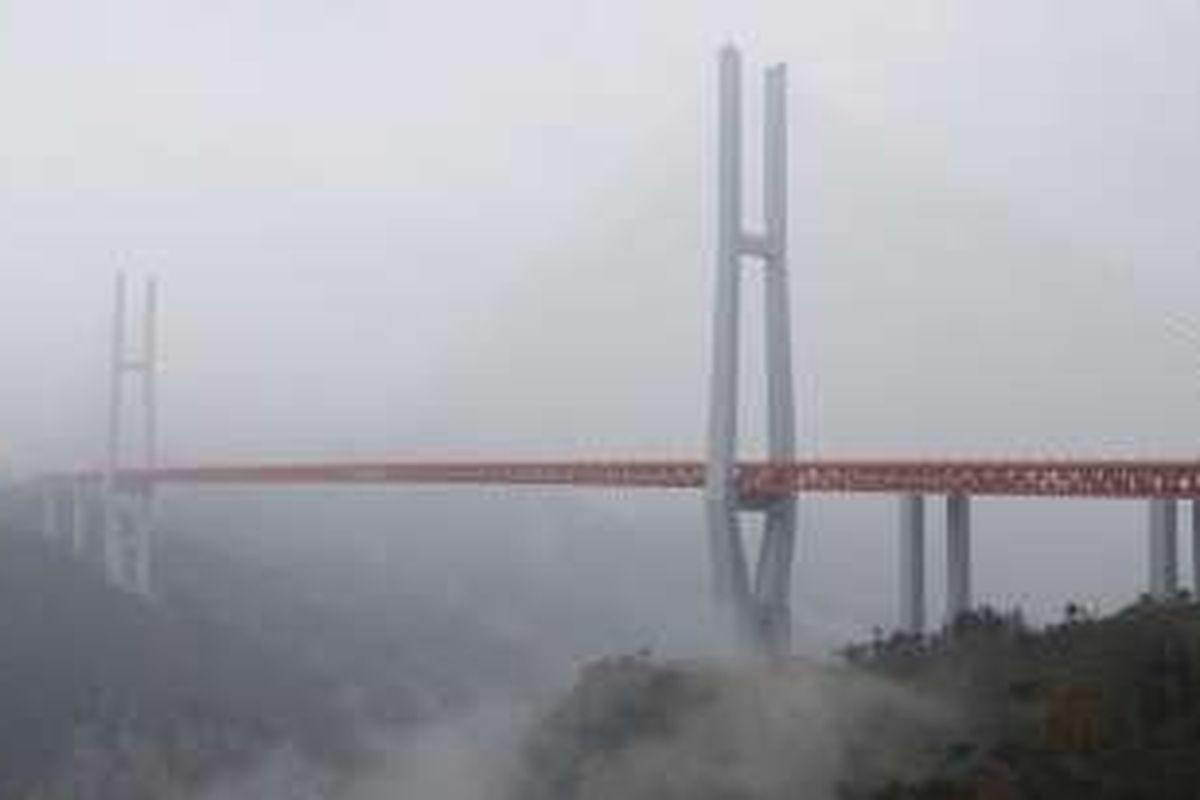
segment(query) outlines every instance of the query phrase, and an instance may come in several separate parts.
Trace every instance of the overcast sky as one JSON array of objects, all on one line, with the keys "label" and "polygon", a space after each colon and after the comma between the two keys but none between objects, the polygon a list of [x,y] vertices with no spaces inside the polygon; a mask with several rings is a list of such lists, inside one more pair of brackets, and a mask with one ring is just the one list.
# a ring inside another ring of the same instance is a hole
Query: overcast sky
[{"label": "overcast sky", "polygon": [[704,426],[712,265],[715,49],[728,40],[744,46],[751,67],[782,60],[791,66],[793,283],[802,449],[826,455],[1196,454],[1200,438],[1200,4],[1193,0],[869,1],[444,0],[435,3],[371,0],[0,0],[0,458],[21,469],[98,458],[110,280],[117,269],[160,276],[165,319],[164,435],[167,458],[664,455],[698,455]]},{"label": "overcast sky", "polygon": [[731,3],[555,2],[213,2],[0,0],[0,277],[0,372],[5,375],[0,438],[15,458],[94,458],[108,286],[114,269],[157,273],[164,285],[168,454],[176,457],[269,454],[696,452],[703,424],[711,270],[713,50],[725,40],[742,43],[752,64],[786,60],[792,68],[793,215],[797,352],[805,446],[825,452],[1195,451],[1200,440],[1200,235],[1195,224],[1200,185],[1200,7],[1193,1]]}]

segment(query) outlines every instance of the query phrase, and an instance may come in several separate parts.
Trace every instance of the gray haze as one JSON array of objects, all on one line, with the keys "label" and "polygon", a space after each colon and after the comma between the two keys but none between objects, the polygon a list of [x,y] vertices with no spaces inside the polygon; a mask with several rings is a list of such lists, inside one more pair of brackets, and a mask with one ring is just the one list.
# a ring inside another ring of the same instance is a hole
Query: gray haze
[{"label": "gray haze", "polygon": [[[1195,455],[1200,448],[1200,231],[1200,5],[1193,0],[1017,0],[1008,3],[553,0],[409,2],[0,0],[0,466],[21,471],[95,460],[100,452],[105,324],[114,270],[157,273],[164,287],[166,451],[171,460],[271,457],[695,456],[702,446],[712,260],[714,49],[725,40],[742,43],[751,59],[792,66],[794,294],[803,451],[823,455]],[[1112,605],[1139,589],[1142,510],[1129,504],[979,503],[979,587],[982,598],[1052,609],[1071,597]],[[822,641],[892,620],[893,510],[884,499],[806,501],[797,604],[807,635]],[[657,609],[702,603],[702,542],[696,498],[599,496],[569,500],[613,530],[603,554],[571,560],[570,524],[515,536],[504,565],[560,591],[562,563],[586,576],[630,558],[669,563],[661,586],[641,589]],[[414,541],[421,558],[454,559],[496,532],[460,526],[453,545]],[[225,497],[190,497],[192,513],[217,515]],[[644,563],[623,572],[628,586],[643,586],[657,573]],[[240,525],[251,532],[253,502],[239,494]],[[620,610],[632,612],[643,595],[624,593]]]}]

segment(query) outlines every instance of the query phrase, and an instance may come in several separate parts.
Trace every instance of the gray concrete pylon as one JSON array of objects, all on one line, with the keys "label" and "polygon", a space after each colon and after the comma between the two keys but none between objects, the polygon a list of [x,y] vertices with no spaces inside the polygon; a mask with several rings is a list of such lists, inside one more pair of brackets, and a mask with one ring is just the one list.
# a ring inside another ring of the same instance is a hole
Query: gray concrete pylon
[{"label": "gray concrete pylon", "polygon": [[1178,587],[1178,535],[1177,504],[1175,500],[1167,498],[1154,498],[1149,501],[1148,514],[1149,521],[1148,544],[1149,593],[1155,600],[1165,600],[1174,596]]},{"label": "gray concrete pylon", "polygon": [[[158,290],[156,281],[151,278],[146,281],[145,290],[143,325],[143,350],[141,362],[142,414],[142,468],[152,472],[158,465]],[[151,569],[156,518],[156,490],[153,482],[145,482],[137,490],[132,573],[136,592],[149,597],[153,590]]]},{"label": "gray concrete pylon", "polygon": [[[796,456],[796,414],[792,362],[790,297],[787,256],[788,172],[787,145],[787,92],[786,67],[776,64],[765,72],[764,89],[763,150],[764,156],[763,202],[765,224],[763,254],[764,330],[767,394],[767,453],[770,461],[782,463],[794,461]],[[789,650],[791,628],[790,597],[796,533],[796,497],[790,495],[772,500],[764,510],[763,535],[755,587],[766,646],[777,652]]]},{"label": "gray concrete pylon", "polygon": [[108,389],[108,434],[102,482],[102,540],[105,571],[109,581],[118,586],[127,586],[124,558],[123,528],[118,487],[118,475],[123,437],[124,379],[126,371],[126,336],[127,282],[124,273],[119,273],[115,279],[109,360]]},{"label": "gray concrete pylon", "polygon": [[951,624],[962,614],[970,610],[973,602],[972,593],[971,566],[972,554],[970,500],[968,495],[955,493],[948,496],[946,502],[946,556],[947,568],[946,591],[946,623]]},{"label": "gray concrete pylon", "polygon": [[1200,602],[1200,498],[1191,501],[1192,523],[1192,551],[1193,573],[1192,593],[1194,601]]},{"label": "gray concrete pylon", "polygon": [[87,528],[91,516],[88,512],[89,495],[87,489],[87,485],[81,478],[75,478],[71,484],[71,548],[76,557],[84,556],[89,538]]},{"label": "gray concrete pylon", "polygon": [[904,494],[899,499],[900,523],[899,561],[899,589],[900,629],[907,633],[920,633],[924,631],[926,594],[925,587],[925,508],[924,497],[919,494]]},{"label": "gray concrete pylon", "polygon": [[734,634],[740,638],[745,635],[747,584],[745,559],[739,526],[735,460],[736,456],[739,347],[741,200],[741,58],[735,48],[725,47],[719,57],[718,159],[718,212],[716,286],[714,310],[706,486],[705,494],[712,587],[718,614],[736,629]]},{"label": "gray concrete pylon", "polygon": [[125,379],[132,377],[140,381],[141,448],[137,466],[144,470],[153,470],[157,464],[158,409],[157,382],[158,354],[157,329],[158,304],[157,285],[152,279],[145,282],[140,351],[132,354],[127,342],[128,285],[123,274],[116,277],[109,372],[108,443],[101,485],[103,550],[106,574],[113,584],[144,596],[151,594],[151,556],[155,509],[153,484],[148,481],[136,486],[125,485],[120,478],[125,449]]},{"label": "gray concrete pylon", "polygon": [[[764,269],[768,457],[773,461],[793,461],[795,456],[795,413],[791,363],[790,322],[787,277],[787,186],[786,75],[782,65],[767,70],[764,83],[764,231],[757,235],[743,229],[741,56],[734,47],[725,47],[719,57],[718,225],[712,360],[705,497],[713,591],[719,614],[732,624],[738,643],[751,650],[776,653],[787,649],[790,630],[791,569],[794,557],[796,514],[794,497],[784,497],[750,504],[740,495],[737,480],[741,277],[745,259],[759,259]],[[738,515],[745,510],[763,513],[763,538],[751,576]]]},{"label": "gray concrete pylon", "polygon": [[42,535],[48,541],[55,541],[61,538],[63,530],[61,486],[57,480],[49,478],[41,481],[39,491],[42,509]]}]

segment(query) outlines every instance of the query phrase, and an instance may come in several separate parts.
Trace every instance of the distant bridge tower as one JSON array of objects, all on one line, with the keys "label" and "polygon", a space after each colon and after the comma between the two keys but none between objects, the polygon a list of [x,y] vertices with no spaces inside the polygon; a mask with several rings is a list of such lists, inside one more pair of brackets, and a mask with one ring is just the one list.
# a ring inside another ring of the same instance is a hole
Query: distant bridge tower
[{"label": "distant bridge tower", "polygon": [[[737,471],[741,277],[750,259],[763,267],[767,409],[767,456],[770,461],[789,462],[795,459],[795,405],[792,372],[791,331],[787,271],[787,95],[785,66],[779,64],[766,70],[764,78],[763,163],[763,229],[752,233],[743,228],[741,58],[735,47],[725,47],[719,55],[719,102],[718,243],[706,489],[706,505],[713,587],[719,613],[732,624],[740,644],[760,653],[783,653],[790,647],[791,616],[790,611],[791,579],[795,545],[796,500],[790,495],[761,502],[740,496]],[[754,570],[751,574],[739,521],[741,512],[756,512],[763,516],[763,532]]]},{"label": "distant bridge tower", "polygon": [[158,305],[157,285],[153,278],[146,280],[142,294],[141,347],[131,348],[128,342],[130,331],[128,309],[130,294],[125,275],[116,277],[109,370],[108,427],[107,449],[101,481],[103,516],[103,555],[107,576],[113,584],[142,595],[151,593],[151,556],[155,510],[154,484],[149,481],[132,484],[118,480],[126,454],[125,429],[126,388],[131,378],[140,389],[140,440],[135,467],[151,471],[157,466],[158,436],[158,344],[157,327]]}]

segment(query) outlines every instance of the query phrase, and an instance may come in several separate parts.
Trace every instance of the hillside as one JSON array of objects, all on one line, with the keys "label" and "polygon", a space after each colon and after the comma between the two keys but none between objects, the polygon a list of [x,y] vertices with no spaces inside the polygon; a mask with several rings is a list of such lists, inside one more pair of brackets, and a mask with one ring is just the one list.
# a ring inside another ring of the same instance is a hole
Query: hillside
[{"label": "hillside", "polygon": [[971,797],[970,791],[984,786],[996,798],[1154,798],[1158,800],[1193,800],[1200,795],[1200,607],[1184,597],[1170,603],[1143,601],[1109,618],[1097,619],[1071,605],[1063,622],[1039,631],[1029,630],[1017,615],[1007,617],[986,611],[964,617],[951,630],[929,639],[899,637],[850,651],[851,660],[860,667],[916,692],[945,699],[960,709],[969,726],[937,772],[920,780],[894,786],[881,796],[895,798]]},{"label": "hillside", "polygon": [[286,535],[253,537],[261,546],[238,548],[212,529],[164,532],[156,552],[156,601],[151,605],[105,585],[98,570],[28,532],[38,508],[19,494],[0,515],[0,570],[0,774],[2,800],[127,800],[173,798],[260,765],[265,757],[285,753],[306,785],[329,786],[364,773],[379,754],[364,743],[382,732],[407,736],[419,726],[471,705],[489,687],[524,686],[535,680],[522,639],[504,635],[462,609],[448,608],[381,569],[367,572],[298,553]]},{"label": "hillside", "polygon": [[353,757],[355,749],[350,720],[333,704],[330,680],[204,616],[146,604],[104,585],[96,573],[33,536],[10,530],[0,535],[0,761],[0,798],[23,798],[37,786],[47,790],[47,797],[158,798],[247,764],[286,741],[315,759],[333,762]]},{"label": "hillside", "polygon": [[929,637],[898,636],[848,648],[842,665],[793,661],[772,665],[664,663],[642,656],[599,661],[582,670],[575,688],[550,711],[525,744],[523,776],[511,796],[513,800],[887,800],[1072,800],[1076,798],[1195,800],[1200,788],[1200,607],[1183,600],[1166,604],[1143,602],[1107,619],[1094,619],[1073,606],[1063,623],[1033,631],[1017,615],[1003,616],[987,610],[961,618],[953,628]]},{"label": "hillside", "polygon": [[439,606],[434,602],[370,575],[346,575],[327,564],[311,563],[302,568],[269,562],[253,553],[227,551],[202,541],[197,536],[175,535],[161,548],[160,569],[164,601],[177,614],[203,618],[232,631],[326,679],[336,687],[340,703],[369,722],[387,725],[406,725],[426,721],[472,700],[472,694],[490,681],[498,684],[515,683],[524,663],[523,654],[485,628],[478,620]]}]

